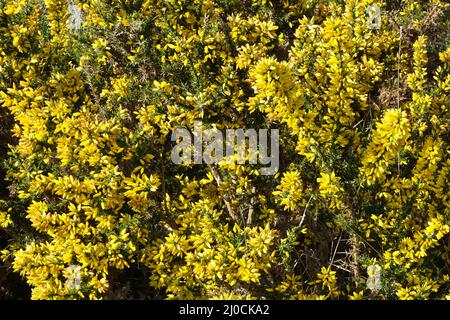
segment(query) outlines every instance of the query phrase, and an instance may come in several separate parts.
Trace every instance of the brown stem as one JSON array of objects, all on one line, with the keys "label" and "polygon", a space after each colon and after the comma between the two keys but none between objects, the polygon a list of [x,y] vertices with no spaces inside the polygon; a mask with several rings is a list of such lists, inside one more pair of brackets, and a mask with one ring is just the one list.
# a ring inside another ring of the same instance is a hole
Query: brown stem
[{"label": "brown stem", "polygon": [[[236,222],[240,221],[238,216],[234,211],[231,205],[231,202],[228,194],[224,194],[223,197],[227,210],[232,219]],[[213,176],[219,188],[222,183],[221,177],[220,176],[216,169],[212,166],[210,165],[208,165],[211,170]]]}]

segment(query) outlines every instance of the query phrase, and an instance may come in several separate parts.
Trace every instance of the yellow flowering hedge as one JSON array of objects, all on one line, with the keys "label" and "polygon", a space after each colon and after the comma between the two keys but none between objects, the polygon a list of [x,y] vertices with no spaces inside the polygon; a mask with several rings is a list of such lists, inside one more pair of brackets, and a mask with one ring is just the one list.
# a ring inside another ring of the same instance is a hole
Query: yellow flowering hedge
[{"label": "yellow flowering hedge", "polygon": [[[0,0],[0,146],[2,163],[0,197],[1,273],[18,273],[31,288],[31,299],[112,299],[121,298],[196,299],[450,299],[450,32],[449,5],[439,0],[376,1],[279,0]],[[171,133],[178,128],[194,128],[194,120],[201,120],[206,128],[280,128],[281,167],[275,176],[260,176],[259,165],[176,165],[171,162]],[[373,6],[381,9],[380,24],[375,29],[370,23]]]}]

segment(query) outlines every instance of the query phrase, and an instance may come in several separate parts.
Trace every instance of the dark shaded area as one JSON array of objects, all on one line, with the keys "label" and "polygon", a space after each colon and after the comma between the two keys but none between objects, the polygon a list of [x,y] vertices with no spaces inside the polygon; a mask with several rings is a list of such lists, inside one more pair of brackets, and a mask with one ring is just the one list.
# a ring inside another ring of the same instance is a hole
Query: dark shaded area
[{"label": "dark shaded area", "polygon": [[154,288],[149,285],[149,277],[148,273],[142,270],[137,266],[133,266],[129,269],[121,270],[113,270],[109,273],[111,277],[110,282],[111,286],[107,293],[105,294],[104,299],[109,300],[159,300],[163,299],[165,295],[163,291]]},{"label": "dark shaded area", "polygon": [[13,125],[13,119],[6,108],[0,106],[0,199],[7,200],[9,192],[7,186],[5,179],[6,174],[6,170],[4,166],[4,161],[6,158],[8,150],[8,144],[13,143],[13,139],[11,135],[11,129]]},{"label": "dark shaded area", "polygon": [[6,173],[3,164],[3,162],[7,154],[8,148],[8,144],[12,142],[12,139],[10,135],[10,129],[12,126],[12,121],[13,123],[12,117],[8,114],[6,109],[0,106],[0,199],[5,199],[8,195],[7,185],[5,181],[5,177]]},{"label": "dark shaded area", "polygon": [[[31,295],[31,288],[20,275],[12,271],[6,266],[2,263],[0,263],[0,300],[29,300]],[[8,235],[2,230],[0,230],[0,249],[4,249],[7,243]]]},{"label": "dark shaded area", "polygon": [[[31,289],[22,277],[16,273],[12,272],[4,263],[0,261],[0,299],[5,300],[29,299],[31,294]],[[6,108],[0,107],[0,200],[7,200],[9,194],[8,185],[5,180],[6,170],[3,164],[8,152],[8,145],[14,142],[10,132],[13,124],[13,120]],[[5,249],[10,241],[10,237],[5,230],[0,229],[0,250]]]}]

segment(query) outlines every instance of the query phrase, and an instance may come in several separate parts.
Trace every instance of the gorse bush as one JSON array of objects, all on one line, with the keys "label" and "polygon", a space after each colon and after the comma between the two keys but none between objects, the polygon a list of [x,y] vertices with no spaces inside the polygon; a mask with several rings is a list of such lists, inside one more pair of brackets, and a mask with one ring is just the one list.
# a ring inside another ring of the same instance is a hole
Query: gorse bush
[{"label": "gorse bush", "polygon": [[[196,299],[450,299],[450,37],[449,6],[443,1],[380,1],[152,0],[0,0],[0,135],[2,170],[5,174],[0,194],[2,272],[19,273],[31,288],[31,299],[115,299],[119,298]],[[280,168],[276,176],[260,176],[260,165],[236,164],[223,161],[216,165],[177,165],[171,162],[171,133],[180,127],[193,131],[196,119],[206,128],[278,128],[280,132]],[[380,28],[370,27],[370,5],[381,8]]]}]

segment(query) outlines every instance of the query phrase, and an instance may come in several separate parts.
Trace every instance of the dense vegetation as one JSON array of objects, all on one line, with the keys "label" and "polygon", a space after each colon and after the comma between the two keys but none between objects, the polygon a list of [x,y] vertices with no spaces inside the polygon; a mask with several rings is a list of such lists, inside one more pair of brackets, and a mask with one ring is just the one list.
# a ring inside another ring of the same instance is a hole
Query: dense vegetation
[{"label": "dense vegetation", "polygon": [[[172,299],[450,299],[450,13],[446,1],[289,0],[0,0],[0,251],[0,297],[28,299],[122,299],[135,298]],[[205,128],[278,128],[280,132],[280,170],[275,176],[260,176],[260,165],[239,165],[224,161],[217,165],[177,165],[171,162],[171,133],[178,128],[193,130],[194,120],[201,120]],[[381,23],[376,29],[369,23],[374,5],[381,8]]]}]

